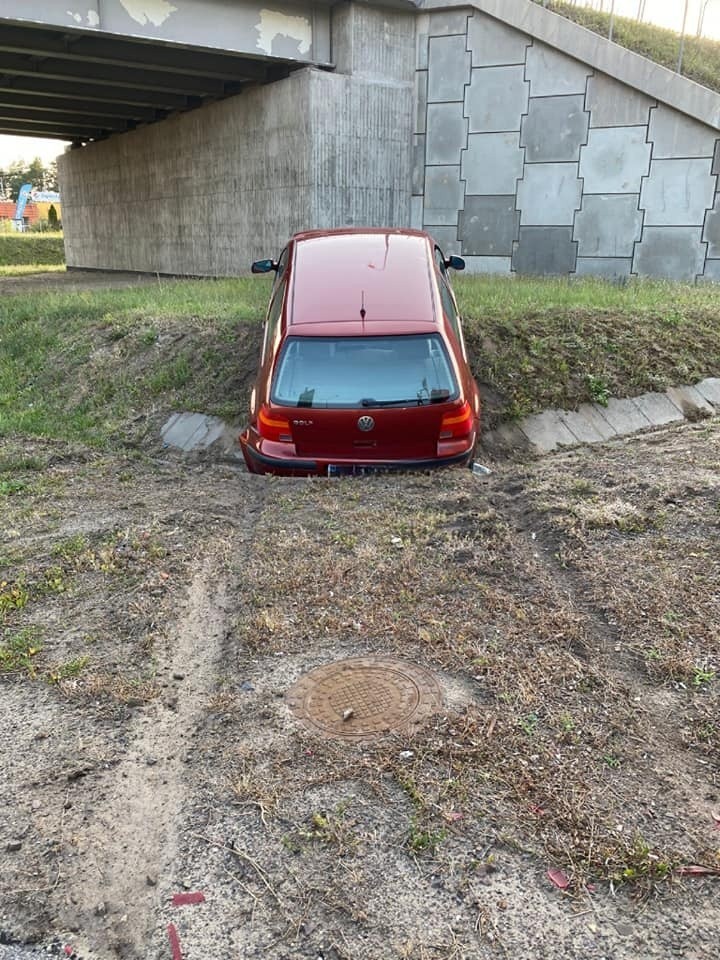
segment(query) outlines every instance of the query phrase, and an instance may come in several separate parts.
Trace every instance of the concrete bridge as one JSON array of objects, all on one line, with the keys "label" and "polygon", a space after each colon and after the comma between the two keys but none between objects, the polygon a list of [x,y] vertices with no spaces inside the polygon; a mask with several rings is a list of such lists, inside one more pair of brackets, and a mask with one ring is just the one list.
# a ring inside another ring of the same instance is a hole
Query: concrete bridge
[{"label": "concrete bridge", "polygon": [[199,275],[242,274],[253,257],[278,252],[287,236],[300,228],[348,225],[409,225],[428,229],[448,253],[461,253],[475,272],[664,277],[720,281],[720,96],[525,0],[433,0],[385,2],[290,2],[264,5],[250,0],[57,0],[23,0],[0,0],[0,132],[34,133],[75,142],[59,163],[69,266]]}]

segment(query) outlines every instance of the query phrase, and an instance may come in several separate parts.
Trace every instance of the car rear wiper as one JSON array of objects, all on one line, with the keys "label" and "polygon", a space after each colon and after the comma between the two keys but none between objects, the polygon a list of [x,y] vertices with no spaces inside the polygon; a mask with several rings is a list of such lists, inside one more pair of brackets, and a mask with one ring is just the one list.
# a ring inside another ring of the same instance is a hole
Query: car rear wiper
[{"label": "car rear wiper", "polygon": [[414,397],[414,398],[391,400],[377,400],[373,398],[362,398],[360,401],[361,406],[366,407],[414,406],[415,405],[420,406],[432,402],[437,402],[433,397],[432,401],[428,398]]}]

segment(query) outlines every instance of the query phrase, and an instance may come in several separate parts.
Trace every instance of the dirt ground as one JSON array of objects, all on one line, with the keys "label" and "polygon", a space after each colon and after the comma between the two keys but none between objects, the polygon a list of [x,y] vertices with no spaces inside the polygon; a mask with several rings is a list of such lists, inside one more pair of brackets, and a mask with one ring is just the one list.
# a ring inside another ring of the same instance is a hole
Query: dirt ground
[{"label": "dirt ground", "polygon": [[[720,870],[720,661],[720,423],[685,424],[643,437],[526,462],[497,462],[487,479],[457,470],[421,475],[310,481],[255,478],[228,464],[183,460],[161,452],[105,455],[60,443],[4,441],[0,453],[0,713],[4,802],[0,811],[0,943],[36,943],[63,956],[65,944],[86,960],[171,958],[168,924],[174,924],[182,957],[353,960],[496,958],[715,958],[720,927],[719,877],[683,877],[689,864]],[[444,709],[420,730],[358,744],[320,738],[291,715],[285,697],[294,680],[318,665],[361,654],[395,656],[431,669],[444,689]],[[173,908],[173,893],[203,891],[205,902]]]},{"label": "dirt ground", "polygon": [[118,288],[158,282],[155,274],[142,274],[120,271],[71,270],[67,271],[52,271],[15,276],[0,277],[0,295],[19,294],[26,292],[44,290],[56,292]]}]

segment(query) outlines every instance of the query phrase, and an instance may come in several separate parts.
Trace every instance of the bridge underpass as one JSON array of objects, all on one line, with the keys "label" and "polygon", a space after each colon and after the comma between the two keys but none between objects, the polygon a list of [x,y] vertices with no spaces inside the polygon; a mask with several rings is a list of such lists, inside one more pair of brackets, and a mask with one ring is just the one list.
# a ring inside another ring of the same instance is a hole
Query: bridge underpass
[{"label": "bridge underpass", "polygon": [[414,4],[409,0],[388,0],[389,10],[327,0],[282,0],[265,5],[259,0],[87,0],[76,10],[72,0],[0,0],[0,134],[36,135],[73,143],[58,161],[67,266],[195,275],[232,275],[245,272],[252,257],[278,251],[290,233],[309,226],[380,223],[406,225],[410,204],[414,53]]},{"label": "bridge underpass", "polygon": [[310,4],[281,4],[268,11],[258,3],[178,0],[176,6],[164,0],[83,0],[82,12],[73,12],[67,0],[0,0],[0,134],[40,136],[79,144],[129,130],[242,92],[249,86],[266,84],[286,77],[293,70],[310,64],[327,65],[329,54],[329,8]]},{"label": "bridge underpass", "polygon": [[720,96],[527,0],[371,0],[378,3],[288,0],[270,8],[254,0],[83,0],[82,11],[67,8],[74,0],[25,0],[18,15],[15,0],[0,0],[0,131],[71,139],[77,147],[59,158],[67,264],[74,267],[210,276],[243,274],[253,258],[277,253],[288,236],[298,229],[382,225],[427,228],[447,253],[461,254],[472,272],[663,277],[720,281]]}]

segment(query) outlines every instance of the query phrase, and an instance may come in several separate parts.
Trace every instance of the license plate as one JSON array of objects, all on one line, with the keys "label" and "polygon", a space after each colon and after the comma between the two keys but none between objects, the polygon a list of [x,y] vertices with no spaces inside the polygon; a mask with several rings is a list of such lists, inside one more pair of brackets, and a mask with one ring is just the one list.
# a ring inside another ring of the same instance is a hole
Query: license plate
[{"label": "license plate", "polygon": [[389,468],[381,466],[360,465],[348,464],[329,464],[327,468],[327,477],[349,476],[366,475],[387,472]]}]

